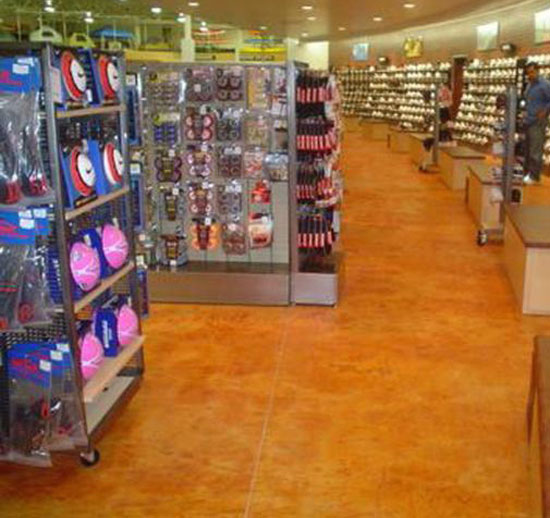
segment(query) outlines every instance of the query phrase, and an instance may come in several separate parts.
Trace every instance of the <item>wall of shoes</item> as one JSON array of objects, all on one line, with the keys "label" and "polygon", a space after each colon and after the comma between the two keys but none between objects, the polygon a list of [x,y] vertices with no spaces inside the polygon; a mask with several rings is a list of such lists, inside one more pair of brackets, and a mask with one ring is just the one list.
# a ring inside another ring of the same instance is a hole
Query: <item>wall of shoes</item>
[{"label": "wall of shoes", "polygon": [[431,63],[411,64],[403,66],[373,67],[362,69],[341,69],[338,76],[344,88],[344,115],[358,115],[368,119],[385,121],[399,125],[404,129],[421,131],[430,126],[435,108],[434,100],[435,92],[439,86],[450,79],[451,64],[447,62],[435,64]]},{"label": "wall of shoes", "polygon": [[143,370],[143,339],[140,322],[140,296],[134,261],[132,213],[125,139],[124,59],[118,54],[44,46],[10,50],[9,44],[0,48],[0,265],[0,293],[2,298],[0,322],[0,460],[40,466],[51,466],[53,451],[74,450],[81,452],[83,464],[90,465],[100,460],[94,445],[106,421],[116,413],[119,401],[129,398],[138,387]]},{"label": "wall of shoes", "polygon": [[504,94],[507,86],[516,84],[521,92],[523,81],[523,74],[517,57],[511,58],[499,58],[486,61],[475,59],[468,65],[464,75],[464,90],[458,114],[455,121],[454,130],[455,138],[465,143],[485,146],[492,142],[496,136],[495,125],[501,125],[504,121],[504,109],[497,107],[497,96]]},{"label": "wall of shoes", "polygon": [[367,68],[351,68],[345,67],[336,70],[336,77],[340,85],[340,91],[342,98],[342,113],[347,116],[361,115],[364,106],[367,101],[369,88],[369,79],[370,73]]}]

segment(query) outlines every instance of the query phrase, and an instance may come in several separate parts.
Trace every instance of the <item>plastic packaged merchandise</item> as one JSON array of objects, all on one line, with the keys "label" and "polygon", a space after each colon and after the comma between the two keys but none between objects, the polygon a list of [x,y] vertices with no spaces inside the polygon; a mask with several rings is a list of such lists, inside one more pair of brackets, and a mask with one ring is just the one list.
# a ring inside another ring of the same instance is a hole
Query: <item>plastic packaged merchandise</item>
[{"label": "plastic packaged merchandise", "polygon": [[184,75],[186,83],[186,89],[185,93],[186,101],[191,102],[208,102],[214,100],[214,71],[212,67],[204,66],[204,67],[185,68]]},{"label": "plastic packaged merchandise", "polygon": [[217,99],[223,102],[227,101],[234,102],[242,101],[244,97],[244,71],[243,67],[237,66],[230,66],[232,67],[218,68],[216,70],[216,79]]},{"label": "plastic packaged merchandise", "polygon": [[258,179],[263,177],[264,173],[264,162],[267,155],[266,151],[259,148],[249,149],[244,152],[244,174],[245,178],[249,178]]},{"label": "plastic packaged merchandise", "polygon": [[31,203],[44,203],[52,200],[52,191],[47,178],[40,153],[39,137],[38,92],[32,91],[27,93],[0,93],[0,204],[25,206]]},{"label": "plastic packaged merchandise", "polygon": [[243,113],[242,109],[227,108],[227,109],[220,110],[218,117],[217,128],[217,140],[221,142],[235,142],[242,139],[242,121]]},{"label": "plastic packaged merchandise", "polygon": [[190,228],[190,232],[192,239],[191,244],[194,249],[200,251],[213,251],[219,246],[220,230],[220,224],[208,216],[207,218],[198,218],[194,220]]},{"label": "plastic packaged merchandise", "polygon": [[0,332],[15,330],[21,328],[21,324],[19,318],[19,306],[21,298],[21,292],[20,288],[22,283],[24,273],[25,263],[31,248],[30,246],[12,245],[0,243]]},{"label": "plastic packaged merchandise", "polygon": [[[7,353],[8,361],[9,389],[10,398],[9,419],[9,432],[8,449],[5,460],[28,465],[42,467],[51,467],[51,457],[48,447],[48,441],[51,429],[52,393],[52,369],[51,362],[41,359],[38,354],[20,350],[16,347],[11,347]],[[53,412],[58,412],[57,405]]]},{"label": "plastic packaged merchandise", "polygon": [[242,176],[243,158],[243,148],[239,145],[230,145],[218,148],[218,172],[221,177],[228,178],[239,178]]},{"label": "plastic packaged merchandise", "polygon": [[213,211],[213,200],[214,196],[213,191],[214,184],[207,182],[189,182],[187,186],[189,210],[193,216],[209,216]]},{"label": "plastic packaged merchandise", "polygon": [[216,186],[217,196],[217,210],[219,215],[223,218],[233,220],[238,220],[243,210],[243,187],[239,182],[233,181],[225,185],[220,185]]},{"label": "plastic packaged merchandise", "polygon": [[269,148],[270,144],[270,120],[265,116],[261,114],[249,114],[245,120],[245,139],[248,146],[257,146],[263,148]]},{"label": "plastic packaged merchandise", "polygon": [[271,153],[266,156],[265,163],[265,168],[270,180],[275,181],[288,181],[288,155],[284,154],[276,153]]},{"label": "plastic packaged merchandise", "polygon": [[222,248],[227,255],[242,255],[246,254],[246,234],[244,226],[239,222],[231,222],[222,224]]},{"label": "plastic packaged merchandise", "polygon": [[187,147],[187,151],[185,155],[185,160],[188,174],[193,177],[202,178],[207,178],[212,175],[213,157],[214,152],[212,146],[206,145],[207,144],[199,145],[192,144]]},{"label": "plastic packaged merchandise", "polygon": [[269,68],[255,67],[250,67],[247,72],[248,109],[266,110],[270,110],[271,86],[271,72]]},{"label": "plastic packaged merchandise", "polygon": [[249,215],[248,229],[249,245],[251,249],[258,249],[272,246],[273,238],[274,222],[271,214],[259,212],[260,213],[253,213]]}]

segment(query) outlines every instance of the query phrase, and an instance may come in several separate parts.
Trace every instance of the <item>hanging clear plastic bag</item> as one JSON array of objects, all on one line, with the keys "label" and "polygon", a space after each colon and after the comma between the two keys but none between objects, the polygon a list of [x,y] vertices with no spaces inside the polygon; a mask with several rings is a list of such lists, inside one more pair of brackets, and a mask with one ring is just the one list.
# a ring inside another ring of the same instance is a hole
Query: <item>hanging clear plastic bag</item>
[{"label": "hanging clear plastic bag", "polygon": [[51,467],[51,458],[47,445],[50,436],[51,384],[51,363],[42,359],[36,354],[30,354],[13,346],[8,352],[9,394],[10,399],[9,418],[9,451],[6,459],[16,463],[40,467]]},{"label": "hanging clear plastic bag", "polygon": [[2,244],[0,241],[0,332],[4,332],[13,330],[20,329],[21,325],[19,321],[19,307],[21,292],[21,286],[24,270],[24,265],[30,249],[28,246],[12,245]]},{"label": "hanging clear plastic bag", "polygon": [[265,166],[267,173],[269,177],[272,181],[288,181],[288,157],[286,154],[282,154],[272,153],[273,154],[268,154],[265,160]]}]

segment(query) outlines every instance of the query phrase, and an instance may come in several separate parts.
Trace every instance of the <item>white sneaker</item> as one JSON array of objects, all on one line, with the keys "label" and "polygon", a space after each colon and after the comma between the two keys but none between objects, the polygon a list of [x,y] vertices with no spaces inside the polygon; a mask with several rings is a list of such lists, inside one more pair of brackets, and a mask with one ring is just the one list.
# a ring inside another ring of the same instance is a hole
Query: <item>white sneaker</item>
[{"label": "white sneaker", "polygon": [[524,176],[523,181],[525,185],[533,185],[537,183],[531,176],[527,174],[527,175]]}]

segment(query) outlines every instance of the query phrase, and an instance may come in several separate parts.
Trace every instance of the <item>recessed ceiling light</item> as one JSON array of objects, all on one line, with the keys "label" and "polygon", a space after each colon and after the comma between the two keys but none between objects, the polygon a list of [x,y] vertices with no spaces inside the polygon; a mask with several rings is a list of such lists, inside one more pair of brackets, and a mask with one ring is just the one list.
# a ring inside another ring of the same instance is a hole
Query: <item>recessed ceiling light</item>
[{"label": "recessed ceiling light", "polygon": [[188,5],[191,7],[199,7],[200,3],[195,1],[190,1],[192,2],[188,2]]},{"label": "recessed ceiling light", "polygon": [[85,23],[90,24],[94,23],[94,18],[91,16],[86,16],[84,19]]},{"label": "recessed ceiling light", "polygon": [[376,22],[382,22],[383,20],[383,18],[379,16],[375,16],[374,18],[373,16],[373,21]]},{"label": "recessed ceiling light", "polygon": [[202,27],[206,27],[207,25],[206,21],[202,20],[204,21],[201,21],[201,25]]},{"label": "recessed ceiling light", "polygon": [[411,9],[416,7],[416,4],[412,3],[404,3],[403,6],[404,8]]},{"label": "recessed ceiling light", "polygon": [[315,21],[316,19],[316,17],[314,16],[311,16],[307,17],[307,20],[310,21]]},{"label": "recessed ceiling light", "polygon": [[46,5],[44,8],[44,11],[49,13],[53,13],[55,12],[55,8],[54,7],[50,5]]},{"label": "recessed ceiling light", "polygon": [[154,14],[160,14],[162,12],[162,8],[157,6],[151,8],[151,12]]},{"label": "recessed ceiling light", "polygon": [[304,32],[300,35],[304,38],[305,38],[309,36],[309,33],[305,32]]},{"label": "recessed ceiling light", "polygon": [[180,23],[185,23],[186,21],[186,19],[185,14],[180,12],[177,18],[175,19]]},{"label": "recessed ceiling light", "polygon": [[267,26],[263,25],[264,26],[260,26],[259,28],[261,31],[265,31],[269,28]]},{"label": "recessed ceiling light", "polygon": [[347,30],[346,27],[340,26],[342,27],[338,27],[338,30],[341,31],[345,31]]},{"label": "recessed ceiling light", "polygon": [[305,11],[309,11],[313,10],[313,6],[311,5],[302,5],[301,9]]}]

